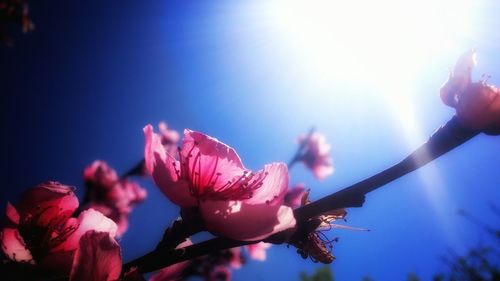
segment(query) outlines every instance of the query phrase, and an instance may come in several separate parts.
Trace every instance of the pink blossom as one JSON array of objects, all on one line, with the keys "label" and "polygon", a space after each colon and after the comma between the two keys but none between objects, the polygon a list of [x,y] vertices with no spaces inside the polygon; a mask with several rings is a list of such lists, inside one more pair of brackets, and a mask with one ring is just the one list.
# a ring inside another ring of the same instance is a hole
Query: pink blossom
[{"label": "pink blossom", "polygon": [[42,271],[56,276],[69,274],[74,253],[78,247],[80,238],[89,230],[107,232],[113,238],[116,233],[116,224],[98,212],[92,209],[83,212],[76,218],[70,217],[78,207],[78,201],[71,188],[55,182],[48,182],[26,191],[15,208],[10,202],[7,206],[7,216],[10,224],[1,230],[0,235],[2,250],[8,258],[15,262],[27,263],[37,267]]},{"label": "pink blossom", "polygon": [[285,205],[286,205],[294,209],[299,207],[303,205],[303,203],[302,202],[305,194],[308,193],[304,184],[300,183],[289,189],[285,197]]},{"label": "pink blossom", "polygon": [[231,270],[228,268],[224,266],[217,266],[215,267],[210,269],[205,275],[205,280],[208,281],[230,281],[232,276]]},{"label": "pink blossom", "polygon": [[162,121],[158,125],[159,130],[161,138],[161,143],[165,146],[176,146],[180,139],[179,133],[175,130],[169,129],[167,123]]},{"label": "pink blossom", "polygon": [[299,138],[299,145],[304,147],[304,152],[299,156],[298,160],[302,161],[313,173],[317,179],[322,180],[333,173],[334,170],[332,157],[330,156],[331,146],[326,141],[325,136],[317,132],[313,132],[309,137],[301,136]]},{"label": "pink blossom", "polygon": [[[167,267],[162,269],[157,273],[150,278],[149,281],[170,281],[181,280],[183,276],[183,271],[189,266],[190,262],[191,261],[185,261]],[[183,248],[192,245],[192,244],[191,240],[187,239],[187,240],[177,246],[176,248]]]},{"label": "pink blossom", "polygon": [[489,134],[500,134],[500,90],[494,86],[487,84],[487,78],[478,82],[472,82],[471,78],[472,68],[476,65],[475,50],[470,50],[462,55],[458,60],[448,79],[441,88],[440,93],[441,98],[445,104],[456,109],[456,114],[458,119],[463,126],[470,129],[483,131]]},{"label": "pink blossom", "polygon": [[229,266],[234,269],[240,269],[245,262],[245,261],[242,254],[241,247],[235,247],[230,249],[229,250]]},{"label": "pink blossom", "polygon": [[112,238],[108,232],[87,231],[79,240],[79,246],[75,253],[70,276],[70,281],[85,281],[89,280],[102,281],[110,281],[119,279],[121,272],[122,264],[120,247],[116,241]]},{"label": "pink blossom", "polygon": [[255,240],[262,239],[274,233],[293,227],[295,223],[292,209],[283,205],[288,183],[288,174],[286,164],[276,163],[265,165],[263,169],[255,173],[245,168],[235,150],[216,139],[195,131],[185,130],[183,143],[177,159],[165,150],[158,135],[153,132],[153,126],[149,125],[144,128],[146,141],[145,150],[145,162],[156,183],[164,194],[174,203],[184,208],[198,207],[208,230],[216,234],[222,235],[237,240]]},{"label": "pink blossom", "polygon": [[270,248],[272,244],[263,242],[259,242],[259,243],[247,245],[246,248],[250,257],[255,260],[264,261],[266,260],[267,256],[266,252],[268,248]]},{"label": "pink blossom", "polygon": [[94,208],[113,220],[118,226],[117,236],[122,236],[128,227],[128,217],[135,205],[144,201],[147,196],[147,191],[137,184],[126,179],[120,179],[115,171],[105,161],[96,160],[92,164],[85,168],[83,174],[87,189],[86,197],[89,202],[85,208]]}]

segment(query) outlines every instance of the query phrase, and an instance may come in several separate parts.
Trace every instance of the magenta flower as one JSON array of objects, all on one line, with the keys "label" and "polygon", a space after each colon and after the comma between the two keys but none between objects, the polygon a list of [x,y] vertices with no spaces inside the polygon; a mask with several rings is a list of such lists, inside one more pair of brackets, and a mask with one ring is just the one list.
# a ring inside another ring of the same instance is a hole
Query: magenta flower
[{"label": "magenta flower", "polygon": [[175,130],[169,129],[167,123],[162,121],[158,125],[159,130],[161,138],[161,143],[165,146],[176,146],[180,139],[179,133]]},{"label": "magenta flower", "polygon": [[299,144],[302,148],[303,145],[304,152],[299,156],[297,160],[301,161],[312,171],[314,175],[317,179],[322,180],[334,173],[333,162],[331,155],[330,157],[331,146],[326,142],[326,138],[321,134],[317,132],[314,132],[308,136],[310,137],[300,136],[299,139]]},{"label": "magenta flower", "polygon": [[284,200],[285,204],[286,205],[294,209],[299,207],[303,205],[303,200],[305,195],[308,194],[308,190],[306,190],[306,188],[304,184],[300,183],[289,189],[286,195]]},{"label": "magenta flower", "polygon": [[122,236],[128,227],[128,217],[135,205],[144,201],[147,196],[147,191],[137,184],[126,179],[120,180],[115,170],[109,167],[105,161],[96,160],[92,164],[85,168],[83,174],[87,189],[86,198],[88,202],[86,208],[94,208],[113,220],[118,225],[117,236]]},{"label": "magenta flower", "polygon": [[78,201],[70,187],[54,182],[48,182],[26,191],[22,196],[16,207],[8,203],[6,214],[10,224],[1,230],[0,237],[2,250],[8,258],[15,262],[30,264],[39,271],[53,276],[65,276],[69,275],[75,251],[78,247],[80,239],[87,231],[92,230],[106,232],[113,238],[116,233],[116,224],[99,212],[92,209],[84,211],[76,218],[71,217],[78,207]]},{"label": "magenta flower", "polygon": [[250,257],[255,260],[264,261],[266,260],[267,256],[266,250],[270,248],[272,244],[263,242],[259,242],[259,243],[247,245],[246,248]]},{"label": "magenta flower", "polygon": [[112,238],[108,232],[87,231],[79,240],[79,246],[75,253],[69,281],[86,281],[91,280],[98,281],[113,281],[119,279],[121,272],[122,265],[120,245]]},{"label": "magenta flower", "polygon": [[235,150],[216,139],[195,131],[185,130],[183,143],[177,159],[166,151],[161,142],[160,136],[154,133],[152,126],[148,125],[144,129],[146,141],[145,150],[145,159],[146,167],[163,193],[174,203],[183,208],[198,207],[203,218],[207,229],[211,232],[237,240],[258,240],[283,230],[293,227],[295,223],[292,209],[283,205],[288,183],[288,174],[286,164],[276,163],[265,165],[263,169],[255,173],[245,168]]},{"label": "magenta flower", "polygon": [[470,50],[461,56],[458,60],[448,79],[441,88],[440,92],[440,96],[444,103],[449,106],[455,108],[457,117],[462,125],[470,129],[483,131],[489,134],[500,134],[500,90],[494,86],[487,84],[487,79],[476,82],[471,82],[471,72],[476,63],[475,54],[475,50]]}]

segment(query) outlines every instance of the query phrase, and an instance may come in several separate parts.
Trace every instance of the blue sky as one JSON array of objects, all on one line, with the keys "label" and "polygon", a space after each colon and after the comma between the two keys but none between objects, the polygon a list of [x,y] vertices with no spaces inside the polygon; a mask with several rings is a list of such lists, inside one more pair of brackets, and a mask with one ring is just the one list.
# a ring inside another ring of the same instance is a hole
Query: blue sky
[{"label": "blue sky", "polygon": [[[291,171],[291,183],[303,182],[312,189],[312,198],[319,198],[371,175],[401,160],[453,115],[453,110],[442,105],[437,94],[457,56],[471,47],[477,48],[479,64],[475,74],[489,73],[493,84],[500,85],[500,51],[498,5],[492,1],[456,2],[458,6],[435,5],[412,7],[404,15],[404,7],[384,6],[367,7],[358,1],[352,6],[297,6],[262,2],[222,1],[216,3],[179,1],[146,3],[123,1],[114,3],[98,1],[33,2],[31,10],[36,31],[16,38],[17,47],[0,51],[2,154],[2,205],[14,199],[26,188],[47,180],[55,180],[78,187],[77,192],[82,195],[81,169],[96,158],[106,160],[119,171],[125,171],[142,157],[143,143],[142,126],[164,120],[176,129],[191,128],[214,136],[235,148],[248,168],[257,169],[270,162],[289,160],[296,148],[295,139],[313,125],[330,140],[336,172],[324,182],[317,182],[303,166],[297,165]],[[340,238],[333,251],[337,259],[331,266],[338,280],[359,280],[368,274],[375,280],[403,280],[408,272],[415,272],[426,280],[445,266],[438,259],[450,249],[462,254],[468,247],[488,242],[488,237],[469,222],[457,215],[457,209],[463,208],[495,227],[499,222],[489,209],[488,204],[499,205],[499,178],[500,141],[496,138],[480,135],[429,165],[370,194],[362,208],[349,210],[347,225],[368,228],[370,232],[334,230],[327,235]],[[177,211],[149,180],[141,180],[149,193],[149,199],[132,214],[129,230],[121,242],[125,261],[152,250]],[[251,262],[233,274],[234,280],[298,280],[299,271],[311,271],[319,265],[300,258],[291,247],[275,246],[269,252],[267,262]],[[454,13],[451,19],[440,15],[450,10]],[[359,22],[370,15],[370,22]]]}]

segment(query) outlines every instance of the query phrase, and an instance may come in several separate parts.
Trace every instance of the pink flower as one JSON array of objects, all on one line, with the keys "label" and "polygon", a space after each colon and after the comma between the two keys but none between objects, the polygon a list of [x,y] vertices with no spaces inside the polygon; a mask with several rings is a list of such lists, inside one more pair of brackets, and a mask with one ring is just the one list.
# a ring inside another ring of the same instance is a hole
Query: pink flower
[{"label": "pink flower", "polygon": [[274,233],[293,227],[295,223],[292,209],[283,205],[288,183],[288,174],[286,164],[276,163],[265,165],[263,169],[255,173],[245,168],[235,150],[216,139],[195,131],[185,130],[184,139],[178,160],[166,151],[161,142],[161,138],[153,132],[152,125],[147,125],[144,130],[146,140],[145,151],[145,162],[156,183],[165,195],[174,203],[184,208],[198,207],[208,230],[216,234],[222,235],[237,240],[256,240],[263,239]]},{"label": "pink flower", "polygon": [[122,265],[120,245],[112,238],[108,232],[87,231],[79,240],[79,246],[75,253],[70,276],[70,281],[85,281],[89,280],[100,281],[113,281],[119,279],[121,272]]},{"label": "pink flower", "polygon": [[266,260],[267,256],[266,252],[268,248],[270,248],[272,244],[263,242],[259,242],[259,243],[247,245],[246,248],[250,257],[255,260],[264,261]]},{"label": "pink flower", "polygon": [[285,205],[286,205],[294,209],[299,207],[303,205],[303,200],[304,196],[309,192],[306,189],[304,184],[300,183],[298,184],[297,184],[293,187],[289,189],[285,197]]},{"label": "pink flower", "polygon": [[304,136],[299,136],[299,145],[304,147],[304,152],[299,156],[298,160],[303,162],[313,173],[317,179],[322,180],[333,173],[334,170],[332,157],[330,155],[331,146],[326,142],[326,138],[321,134],[317,132],[313,132],[308,138]]},{"label": "pink flower", "polygon": [[231,268],[236,269],[240,269],[245,262],[244,258],[242,254],[241,247],[236,247],[229,249],[229,253],[228,258],[229,256],[229,261],[228,263]]},{"label": "pink flower", "polygon": [[218,266],[214,268],[213,268],[205,274],[205,280],[208,281],[230,281],[232,276],[231,270],[228,268],[224,266]]},{"label": "pink flower", "polygon": [[87,190],[86,198],[89,202],[85,208],[93,208],[99,211],[117,223],[118,227],[117,236],[122,236],[128,227],[128,216],[132,211],[135,205],[144,201],[147,196],[147,191],[137,184],[126,179],[120,180],[115,170],[108,166],[106,162],[97,160],[83,170],[84,178],[86,184]]},{"label": "pink flower", "polygon": [[116,224],[112,221],[93,209],[86,210],[76,218],[70,217],[78,206],[78,201],[70,187],[54,182],[47,182],[25,192],[16,207],[8,203],[6,213],[10,224],[1,230],[0,239],[2,249],[6,256],[15,262],[27,263],[37,267],[39,271],[58,276],[67,276],[71,268],[74,252],[78,247],[80,238],[89,230],[107,232],[113,238],[116,233]]},{"label": "pink flower", "polygon": [[456,109],[456,114],[458,119],[463,126],[470,129],[483,131],[489,134],[500,134],[500,90],[494,86],[487,84],[486,79],[478,82],[471,82],[471,72],[476,63],[475,54],[475,50],[470,50],[461,56],[458,60],[454,69],[445,84],[441,87],[440,96],[443,102],[447,105]]},{"label": "pink flower", "polygon": [[161,143],[165,146],[176,146],[180,139],[179,133],[175,130],[169,129],[167,123],[162,121],[158,125],[159,130],[161,138]]}]

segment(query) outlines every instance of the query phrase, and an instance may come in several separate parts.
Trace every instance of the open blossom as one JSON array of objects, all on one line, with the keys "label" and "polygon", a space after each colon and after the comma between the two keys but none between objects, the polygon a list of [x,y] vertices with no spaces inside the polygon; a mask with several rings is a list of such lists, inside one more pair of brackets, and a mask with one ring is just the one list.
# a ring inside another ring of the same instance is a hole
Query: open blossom
[{"label": "open blossom", "polygon": [[84,211],[76,218],[71,217],[78,207],[78,201],[70,187],[54,182],[49,182],[30,189],[23,194],[21,199],[15,207],[8,202],[6,213],[9,224],[1,230],[0,239],[2,250],[9,259],[15,262],[30,264],[40,272],[52,276],[68,276],[72,266],[73,256],[79,245],[80,239],[87,231],[93,230],[107,233],[113,238],[116,233],[116,224],[99,212],[92,209]]},{"label": "open blossom", "polygon": [[117,223],[118,227],[117,235],[122,236],[128,227],[128,217],[135,205],[144,201],[147,195],[147,191],[137,184],[127,179],[120,179],[115,170],[110,167],[106,162],[97,160],[84,169],[83,173],[87,191],[86,198],[88,202],[86,208],[92,208],[99,211]]},{"label": "open blossom", "polygon": [[476,82],[472,82],[471,78],[472,68],[476,65],[475,50],[470,50],[462,55],[458,60],[448,79],[441,88],[440,92],[440,96],[444,103],[449,106],[455,108],[457,117],[461,124],[467,128],[474,130],[480,130],[490,134],[500,134],[500,90],[494,86],[487,84],[486,79]]},{"label": "open blossom", "polygon": [[167,152],[161,142],[160,136],[154,133],[152,126],[148,125],[144,129],[146,141],[145,150],[145,162],[156,183],[164,194],[174,203],[183,208],[198,207],[208,230],[216,234],[222,235],[237,240],[257,240],[294,226],[295,222],[292,209],[283,205],[288,185],[288,174],[286,164],[276,163],[265,165],[263,169],[255,173],[245,168],[235,150],[216,139],[195,131],[185,130],[183,144],[179,151],[178,159]]},{"label": "open blossom", "polygon": [[330,154],[331,148],[330,144],[326,140],[325,136],[317,132],[312,132],[309,137],[301,136],[299,138],[299,145],[303,147],[303,151],[297,160],[301,161],[312,171],[314,175],[317,179],[322,180],[333,173],[334,171],[332,158]]}]

